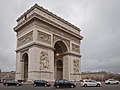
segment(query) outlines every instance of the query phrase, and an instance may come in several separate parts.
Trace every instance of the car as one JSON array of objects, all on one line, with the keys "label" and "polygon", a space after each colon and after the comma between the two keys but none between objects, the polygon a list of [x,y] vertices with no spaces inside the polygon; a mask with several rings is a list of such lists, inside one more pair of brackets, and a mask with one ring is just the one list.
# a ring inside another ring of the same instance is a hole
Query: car
[{"label": "car", "polygon": [[69,81],[70,80],[65,80],[63,79],[61,80],[56,80],[54,84],[54,87],[57,88],[72,88],[76,87],[76,84]]},{"label": "car", "polygon": [[95,80],[87,79],[83,79],[85,80],[80,80],[80,86],[84,87],[91,86],[95,86],[100,87],[101,86],[101,82],[99,82]]},{"label": "car", "polygon": [[105,81],[105,84],[119,84],[120,82],[117,80],[113,79],[109,79]]},{"label": "car", "polygon": [[48,87],[52,85],[48,82],[49,81],[44,80],[34,80],[33,82],[33,86],[43,86]]},{"label": "car", "polygon": [[23,85],[19,82],[14,80],[7,80],[3,82],[3,85],[8,86],[19,86]]}]

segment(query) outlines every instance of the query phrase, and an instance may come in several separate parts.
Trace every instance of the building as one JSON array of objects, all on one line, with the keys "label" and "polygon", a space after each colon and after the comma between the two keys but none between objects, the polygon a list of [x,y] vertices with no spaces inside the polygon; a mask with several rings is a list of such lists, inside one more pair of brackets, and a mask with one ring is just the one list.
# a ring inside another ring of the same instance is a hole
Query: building
[{"label": "building", "polygon": [[42,79],[50,81],[53,81],[57,79],[67,79],[72,81],[76,81],[80,80],[80,65],[81,61],[80,48],[80,44],[83,37],[79,35],[81,30],[75,26],[61,18],[36,4],[28,10],[22,15],[17,19],[17,25],[14,29],[17,35],[16,34],[17,38],[16,59],[16,80],[23,80],[30,81],[38,79]]},{"label": "building", "polygon": [[81,79],[91,79],[100,81],[104,81],[109,78],[106,77],[108,77],[108,73],[104,71],[100,71],[102,72],[82,72],[81,75]]},{"label": "building", "polygon": [[15,71],[10,71],[12,72],[0,72],[0,82],[1,82],[5,80],[14,80],[15,78]]}]

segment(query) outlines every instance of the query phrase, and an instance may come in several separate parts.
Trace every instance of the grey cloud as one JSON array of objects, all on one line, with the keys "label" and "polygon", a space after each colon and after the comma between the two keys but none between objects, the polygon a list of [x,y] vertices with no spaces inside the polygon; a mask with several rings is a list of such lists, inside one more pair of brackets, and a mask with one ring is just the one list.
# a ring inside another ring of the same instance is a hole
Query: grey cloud
[{"label": "grey cloud", "polygon": [[[111,0],[99,0],[99,2],[94,5],[93,5],[94,3],[88,7],[92,9],[92,13],[94,13],[90,16],[94,16],[90,19],[90,21],[85,23],[87,24],[86,30],[85,32],[81,32],[86,36],[84,40],[83,39],[82,48],[83,55],[82,59],[83,61],[81,62],[83,63],[82,65],[86,71],[86,69],[87,69],[101,70],[99,69],[106,70],[116,72],[120,72],[120,70],[117,68],[120,67],[119,61],[120,57],[120,48],[119,50],[120,42],[119,44],[120,33],[119,28],[120,30],[120,22],[119,18],[120,12],[118,8],[120,7],[120,4],[118,0],[113,1]],[[91,64],[86,67],[84,67],[84,65],[88,65],[84,62],[89,62]],[[102,60],[102,64],[101,62]],[[97,3],[97,0],[96,1]],[[84,60],[85,58],[85,61]]]},{"label": "grey cloud", "polygon": [[0,3],[0,11],[3,11],[0,15],[1,19],[0,20],[0,28],[1,26],[0,33],[0,52],[1,50],[0,54],[0,69],[7,71],[10,70],[15,70],[15,51],[14,51],[16,47],[16,35],[13,30],[13,28],[16,24],[16,19],[27,10],[36,3],[61,17],[77,26],[81,29],[81,34],[84,37],[81,44],[81,52],[82,58],[81,63],[82,67],[82,71],[91,70],[89,71],[95,70],[93,71],[104,70],[115,72],[120,72],[119,68],[120,66],[120,61],[119,63],[120,55],[120,44],[119,40],[120,36],[120,17],[119,19],[120,13],[119,9],[120,7],[120,1],[118,0],[68,0],[60,1],[54,0],[50,1],[46,0],[18,0],[20,1],[12,0],[1,0]]}]

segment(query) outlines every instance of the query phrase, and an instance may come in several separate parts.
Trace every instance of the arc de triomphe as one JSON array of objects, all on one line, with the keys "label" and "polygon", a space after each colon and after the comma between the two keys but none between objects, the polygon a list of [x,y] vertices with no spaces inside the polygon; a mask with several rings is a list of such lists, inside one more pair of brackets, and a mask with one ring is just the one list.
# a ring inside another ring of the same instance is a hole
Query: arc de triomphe
[{"label": "arc de triomphe", "polygon": [[71,81],[79,81],[80,79],[80,66],[81,62],[80,47],[80,43],[83,37],[81,36],[80,35],[80,29],[68,22],[54,14],[36,4],[28,10],[22,15],[17,19],[17,25],[14,29],[17,35],[16,34],[17,39],[16,58],[16,80],[21,80],[30,81],[35,80],[42,79],[50,81],[53,81],[57,79],[67,79]]}]

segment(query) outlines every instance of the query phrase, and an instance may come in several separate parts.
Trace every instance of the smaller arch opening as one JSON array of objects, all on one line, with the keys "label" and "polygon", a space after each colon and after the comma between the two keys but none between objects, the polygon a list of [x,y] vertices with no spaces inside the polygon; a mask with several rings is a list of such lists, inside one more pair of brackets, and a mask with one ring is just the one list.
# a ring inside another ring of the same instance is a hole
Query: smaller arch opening
[{"label": "smaller arch opening", "polygon": [[23,77],[26,82],[28,78],[28,54],[26,53],[24,53],[22,57],[24,63],[24,67],[22,68],[24,68],[23,73]]},{"label": "smaller arch opening", "polygon": [[63,79],[63,64],[62,60],[57,60],[57,79]]}]

